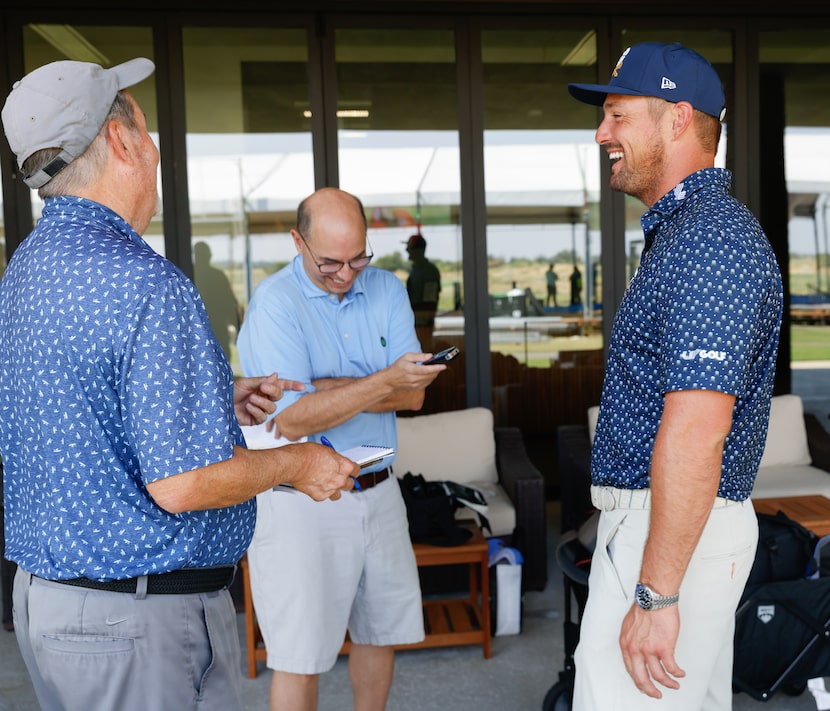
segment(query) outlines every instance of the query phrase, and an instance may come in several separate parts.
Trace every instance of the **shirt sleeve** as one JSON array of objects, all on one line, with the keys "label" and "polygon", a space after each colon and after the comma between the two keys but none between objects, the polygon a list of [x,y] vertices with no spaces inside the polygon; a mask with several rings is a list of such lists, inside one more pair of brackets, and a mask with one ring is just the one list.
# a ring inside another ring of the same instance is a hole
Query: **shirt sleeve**
[{"label": "shirt sleeve", "polygon": [[414,315],[406,289],[401,281],[394,276],[383,290],[387,293],[388,319],[390,326],[390,336],[389,365],[407,352],[422,352],[416,333],[414,323]]},{"label": "shirt sleeve", "polygon": [[228,459],[233,455],[233,445],[244,442],[233,409],[233,378],[231,370],[214,337],[201,301],[196,293],[179,280],[169,279],[145,294],[132,316],[131,333],[124,353],[120,387],[125,397],[125,424],[133,451],[138,453],[142,478],[146,483]]},{"label": "shirt sleeve", "polygon": [[[237,347],[243,371],[247,377],[266,375],[276,372],[280,377],[302,382],[306,389],[300,392],[287,390],[276,404],[278,413],[298,400],[303,394],[316,391],[312,385],[312,360],[309,356],[306,340],[299,322],[299,310],[282,305],[283,296],[280,289],[273,283],[262,282],[257,290],[246,314],[237,341]],[[286,282],[283,286],[292,289]]]},{"label": "shirt sleeve", "polygon": [[663,392],[694,389],[713,390],[739,396],[743,395],[748,371],[756,345],[752,340],[764,301],[766,280],[759,271],[759,265],[747,252],[719,234],[697,233],[680,242],[665,264],[665,274],[660,287],[664,310],[665,331],[663,340],[662,367],[664,374]]}]

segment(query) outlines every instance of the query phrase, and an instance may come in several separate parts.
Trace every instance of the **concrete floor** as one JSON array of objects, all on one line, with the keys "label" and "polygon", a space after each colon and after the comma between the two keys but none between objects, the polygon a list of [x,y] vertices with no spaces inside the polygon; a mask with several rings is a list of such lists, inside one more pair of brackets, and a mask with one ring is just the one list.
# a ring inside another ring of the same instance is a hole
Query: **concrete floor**
[{"label": "concrete floor", "polygon": [[[520,635],[493,638],[493,657],[485,661],[479,646],[403,652],[398,655],[392,691],[388,706],[389,711],[538,711],[548,690],[557,680],[565,659],[563,641],[564,581],[553,557],[559,528],[559,504],[551,501],[548,505],[549,565],[549,582],[545,591],[526,593],[523,599],[523,628]],[[13,634],[0,631],[0,711],[27,711],[38,707]],[[824,427],[830,429],[830,364],[820,368],[794,370],[793,390],[804,397],[805,409],[818,415]],[[332,671],[322,676],[320,686],[320,711],[348,711],[352,706],[346,659],[340,659]],[[745,694],[734,695],[734,711],[800,711],[815,710],[817,706],[811,694],[806,692],[795,698],[779,693],[766,703],[756,701]],[[244,652],[244,620],[241,613],[238,618],[243,657],[242,675],[246,709],[267,710],[270,674],[262,668],[256,680],[247,679]]]}]

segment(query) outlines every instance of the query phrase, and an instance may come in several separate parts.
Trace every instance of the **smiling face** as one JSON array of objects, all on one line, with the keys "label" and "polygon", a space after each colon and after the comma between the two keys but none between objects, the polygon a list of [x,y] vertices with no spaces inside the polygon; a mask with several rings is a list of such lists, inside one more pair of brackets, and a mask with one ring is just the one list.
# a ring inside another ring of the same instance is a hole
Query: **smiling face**
[{"label": "smiling face", "polygon": [[[352,261],[367,255],[366,227],[359,203],[350,194],[334,189],[323,189],[308,198],[305,204],[310,216],[309,227],[302,235],[296,230],[292,230],[295,246],[302,256],[304,268],[311,281],[326,292],[337,295],[341,299],[352,286],[362,269],[355,270],[348,264]],[[330,274],[322,274],[317,264],[329,264],[343,262],[339,270]]]},{"label": "smiling face", "polygon": [[666,172],[666,118],[671,103],[649,98],[609,94],[604,104],[604,117],[597,130],[595,138],[598,144],[605,148],[612,162],[610,183],[612,188],[633,196],[650,206],[666,192],[662,188]]}]

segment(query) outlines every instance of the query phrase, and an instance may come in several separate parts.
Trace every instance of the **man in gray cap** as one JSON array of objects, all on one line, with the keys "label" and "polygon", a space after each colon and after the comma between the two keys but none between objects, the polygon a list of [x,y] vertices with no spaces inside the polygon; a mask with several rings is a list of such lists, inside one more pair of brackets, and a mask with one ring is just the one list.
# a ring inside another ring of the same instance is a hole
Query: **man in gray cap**
[{"label": "man in gray cap", "polygon": [[657,707],[674,711],[731,710],[734,616],[754,559],[758,525],[749,497],[765,444],[783,301],[781,277],[771,246],[754,216],[729,194],[731,175],[713,166],[726,102],[716,70],[700,54],[679,44],[648,42],[624,50],[607,85],[569,85],[573,97],[605,109],[595,138],[611,158],[611,187],[640,199],[649,209],[641,219],[645,241],[640,264],[626,291],[615,318],[592,454],[592,501],[601,512],[577,654],[574,711],[624,711]]},{"label": "man in gray cap", "polygon": [[302,386],[272,376],[236,380],[214,336],[202,302],[193,284],[172,264],[151,250],[141,237],[159,206],[156,180],[159,155],[136,101],[125,89],[146,79],[155,67],[142,57],[108,69],[82,62],[60,61],[38,68],[15,84],[2,111],[3,126],[26,183],[44,199],[42,217],[11,259],[0,288],[0,447],[5,468],[6,556],[19,565],[14,585],[14,624],[20,648],[43,709],[239,709],[241,655],[233,605],[227,587],[253,533],[256,493],[287,482],[317,500],[339,497],[359,468],[327,447],[314,444],[291,445],[277,450],[247,451],[240,426],[262,422],[284,390]]}]

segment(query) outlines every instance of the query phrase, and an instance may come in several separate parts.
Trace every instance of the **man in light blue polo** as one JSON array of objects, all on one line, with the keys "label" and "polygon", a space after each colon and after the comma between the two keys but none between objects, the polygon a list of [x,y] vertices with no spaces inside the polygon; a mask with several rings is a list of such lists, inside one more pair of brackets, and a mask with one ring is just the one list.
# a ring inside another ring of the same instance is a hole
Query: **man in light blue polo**
[{"label": "man in light blue polo", "polygon": [[[298,254],[290,265],[258,284],[238,339],[240,359],[246,374],[277,366],[281,375],[305,384],[305,392],[287,392],[274,417],[281,434],[292,441],[305,436],[320,442],[324,436],[339,451],[360,445],[397,446],[396,410],[420,410],[426,388],[446,366],[419,364],[431,356],[420,352],[407,292],[393,273],[370,266],[365,213],[359,199],[339,189],[322,188],[304,200],[298,208],[297,227],[291,232]],[[333,667],[348,628],[352,645],[349,662],[356,711],[383,711],[393,678],[394,645],[414,643],[424,639],[420,588],[403,500],[388,459],[366,468],[356,482],[353,494],[344,495],[336,505],[317,507],[307,497],[284,488],[258,496],[259,514],[253,542],[248,552],[254,601],[267,650],[267,665],[274,670],[270,708],[309,711],[317,708],[318,674]]]},{"label": "man in light blue polo", "polygon": [[632,46],[622,54],[607,85],[569,85],[573,97],[605,109],[595,138],[611,159],[611,187],[636,197],[650,208],[641,219],[646,242],[640,262],[615,317],[592,457],[592,500],[601,513],[577,652],[574,706],[575,711],[626,711],[660,708],[676,711],[724,711],[731,709],[734,614],[752,565],[757,538],[757,522],[749,497],[765,443],[783,302],[781,278],[773,251],[759,224],[745,207],[729,195],[730,173],[713,165],[725,109],[724,91],[715,70],[701,55],[681,45],[650,42]]}]

